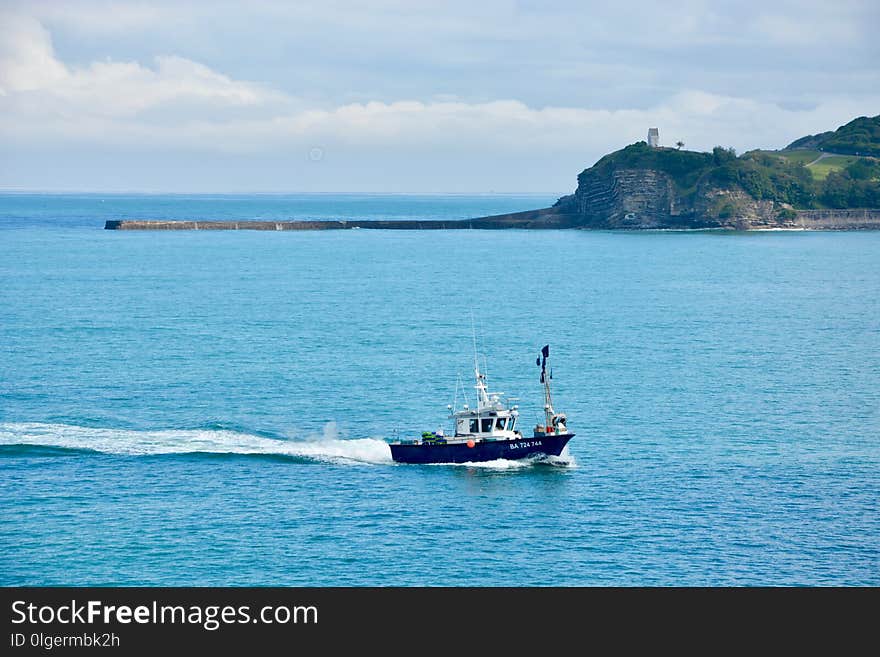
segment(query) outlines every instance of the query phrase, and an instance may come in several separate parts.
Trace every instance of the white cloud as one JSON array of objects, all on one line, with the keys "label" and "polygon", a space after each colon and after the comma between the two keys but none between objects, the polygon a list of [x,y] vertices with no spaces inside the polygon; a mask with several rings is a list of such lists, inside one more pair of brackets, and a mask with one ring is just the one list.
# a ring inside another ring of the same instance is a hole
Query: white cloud
[{"label": "white cloud", "polygon": [[85,69],[76,70],[65,79],[57,81],[51,88],[44,89],[45,93],[61,102],[75,102],[82,111],[91,111],[110,116],[131,115],[159,106],[190,101],[204,101],[216,107],[229,106],[257,106],[278,96],[253,84],[235,81],[196,62],[178,56],[156,56],[154,68],[145,67],[133,62],[95,62]]},{"label": "white cloud", "polygon": [[36,20],[27,16],[9,13],[5,15],[0,14],[0,23],[3,35],[0,41],[0,93],[5,94],[15,91],[25,91],[43,88],[48,88],[68,75],[67,69],[54,55],[49,32]]},{"label": "white cloud", "polygon": [[148,109],[172,104],[203,103],[216,109],[226,106],[255,106],[286,99],[284,95],[251,83],[233,80],[199,63],[174,55],[156,55],[154,67],[148,67],[136,62],[96,61],[83,68],[68,67],[56,57],[48,31],[36,19],[18,14],[9,14],[2,17],[6,30],[0,45],[0,88],[5,96],[18,95],[18,108],[51,120],[51,116],[114,116],[133,115]]},{"label": "white cloud", "polygon": [[[564,165],[568,177],[605,153],[644,137],[648,127],[657,126],[666,145],[682,139],[688,148],[706,150],[718,144],[744,149],[781,147],[800,136],[834,128],[873,107],[880,107],[880,92],[869,92],[856,98],[827,96],[818,104],[785,104],[698,89],[671,91],[646,107],[588,108],[555,104],[539,106],[511,98],[477,102],[454,95],[431,94],[419,99],[349,103],[309,103],[266,85],[238,80],[197,61],[177,55],[157,55],[148,63],[107,59],[74,66],[57,57],[49,32],[34,18],[17,12],[1,16],[6,28],[0,41],[0,137],[24,152],[36,149],[65,149],[70,153],[112,149],[128,159],[148,151],[200,153],[249,158],[281,156],[320,147],[327,155],[323,167],[369,161],[371,166],[412,167],[414,162],[436,161],[503,162],[505,167],[555,171]],[[462,174],[456,169],[445,174],[450,181],[460,174],[479,189],[472,170]],[[130,20],[151,20],[148,13]],[[451,182],[448,188],[460,188],[460,182]],[[539,186],[544,189],[556,187],[553,183]]]}]

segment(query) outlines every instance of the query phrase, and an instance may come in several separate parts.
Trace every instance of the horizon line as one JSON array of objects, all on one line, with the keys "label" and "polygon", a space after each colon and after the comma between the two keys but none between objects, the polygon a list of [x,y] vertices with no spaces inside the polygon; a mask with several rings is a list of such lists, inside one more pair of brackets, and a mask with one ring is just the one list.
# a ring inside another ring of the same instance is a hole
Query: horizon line
[{"label": "horizon line", "polygon": [[543,191],[497,191],[493,190],[483,191],[400,191],[396,192],[376,191],[250,191],[243,190],[225,191],[194,190],[180,191],[148,190],[137,189],[123,190],[108,190],[70,189],[60,188],[50,189],[5,187],[0,187],[0,194],[44,194],[51,195],[72,194],[95,195],[127,195],[131,194],[150,195],[202,195],[225,196],[252,195],[278,196],[289,195],[343,195],[406,196],[428,195],[439,196],[542,196],[565,195],[573,192]]}]

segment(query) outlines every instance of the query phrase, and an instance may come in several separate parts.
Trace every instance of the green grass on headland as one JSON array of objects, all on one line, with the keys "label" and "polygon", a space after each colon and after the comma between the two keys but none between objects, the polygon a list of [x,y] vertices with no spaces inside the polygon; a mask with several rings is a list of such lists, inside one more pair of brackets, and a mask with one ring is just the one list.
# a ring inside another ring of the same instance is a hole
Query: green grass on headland
[{"label": "green grass on headland", "polygon": [[795,164],[800,163],[807,165],[819,158],[823,155],[820,151],[810,150],[794,150],[790,151],[781,151],[769,152],[772,154],[776,154]]},{"label": "green grass on headland", "polygon": [[816,162],[808,167],[814,178],[818,180],[825,180],[830,172],[835,171],[839,171],[860,160],[861,158],[855,156],[835,155],[831,155]]},{"label": "green grass on headland", "polygon": [[831,171],[840,171],[860,159],[859,156],[830,154],[815,150],[806,150],[796,149],[794,150],[770,151],[758,151],[763,154],[783,158],[788,162],[794,164],[804,164],[816,181],[824,181]]}]

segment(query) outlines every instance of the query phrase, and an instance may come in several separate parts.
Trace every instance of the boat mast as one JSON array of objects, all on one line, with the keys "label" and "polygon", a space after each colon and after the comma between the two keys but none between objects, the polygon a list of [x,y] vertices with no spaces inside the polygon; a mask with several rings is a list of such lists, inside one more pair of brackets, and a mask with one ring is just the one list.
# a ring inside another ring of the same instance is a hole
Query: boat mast
[{"label": "boat mast", "polygon": [[549,345],[545,345],[541,351],[542,356],[537,359],[541,367],[541,382],[544,386],[544,392],[545,402],[544,406],[545,416],[545,426],[550,427],[552,423],[555,413],[552,404],[551,389],[550,385],[551,375],[547,370],[547,366],[549,359]]}]

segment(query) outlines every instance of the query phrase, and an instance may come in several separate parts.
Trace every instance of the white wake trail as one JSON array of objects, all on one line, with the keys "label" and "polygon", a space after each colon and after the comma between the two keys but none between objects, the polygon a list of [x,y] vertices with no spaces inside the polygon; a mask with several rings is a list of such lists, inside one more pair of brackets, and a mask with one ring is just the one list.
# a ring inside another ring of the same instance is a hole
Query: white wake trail
[{"label": "white wake trail", "polygon": [[88,427],[60,424],[32,423],[0,423],[0,445],[28,445],[97,451],[102,453],[134,456],[191,453],[281,455],[324,461],[343,461],[374,464],[392,464],[390,449],[384,441],[371,438],[344,440],[325,435],[311,440],[289,440],[270,438],[228,430],[132,430]]}]

